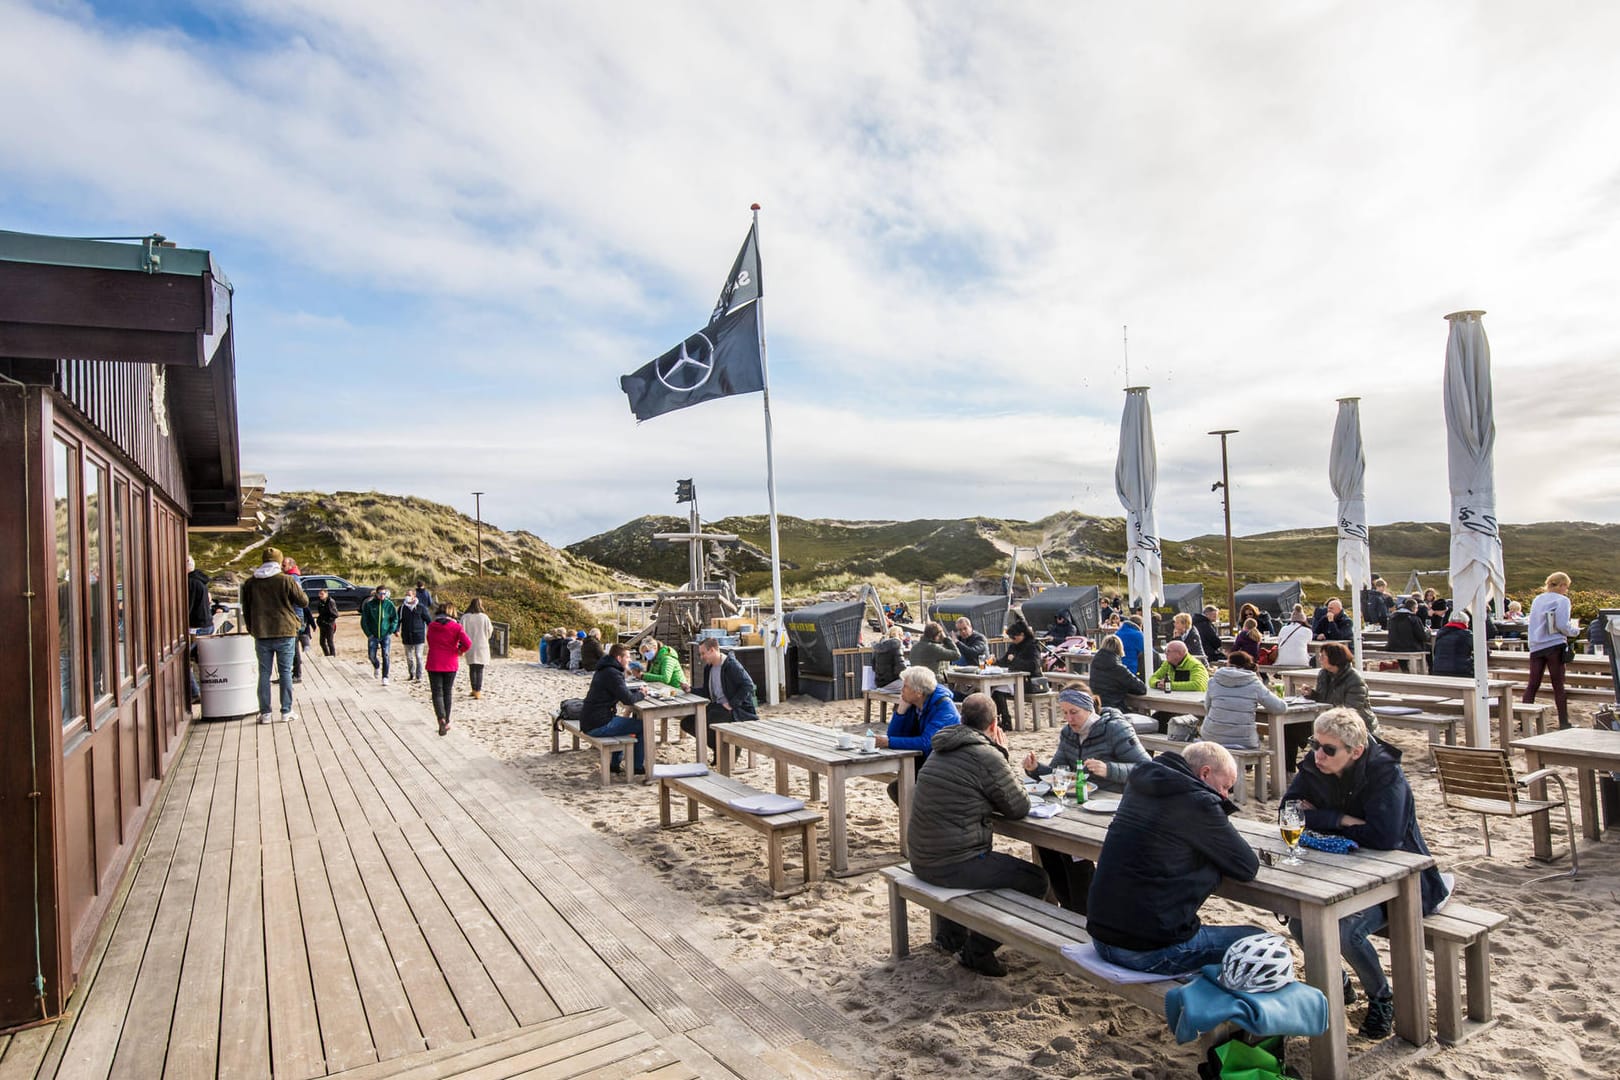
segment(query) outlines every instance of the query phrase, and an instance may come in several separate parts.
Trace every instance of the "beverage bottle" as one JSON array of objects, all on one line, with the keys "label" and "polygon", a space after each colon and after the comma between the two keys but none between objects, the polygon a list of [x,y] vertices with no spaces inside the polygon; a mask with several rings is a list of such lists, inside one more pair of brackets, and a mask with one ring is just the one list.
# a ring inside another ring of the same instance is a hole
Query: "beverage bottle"
[{"label": "beverage bottle", "polygon": [[1078,806],[1087,802],[1086,787],[1089,774],[1082,764],[1077,768],[1073,784],[1075,801]]}]

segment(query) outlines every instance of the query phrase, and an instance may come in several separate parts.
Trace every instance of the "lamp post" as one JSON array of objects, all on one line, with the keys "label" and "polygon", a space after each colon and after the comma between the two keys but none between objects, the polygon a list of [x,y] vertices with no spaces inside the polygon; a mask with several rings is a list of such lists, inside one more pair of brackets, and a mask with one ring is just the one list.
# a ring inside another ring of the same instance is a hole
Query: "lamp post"
[{"label": "lamp post", "polygon": [[1235,623],[1237,611],[1235,600],[1235,577],[1231,512],[1231,503],[1227,443],[1228,435],[1237,433],[1237,429],[1221,429],[1208,433],[1219,437],[1221,441],[1222,476],[1220,484],[1223,496],[1228,592],[1228,623]]},{"label": "lamp post", "polygon": [[478,570],[477,575],[481,580],[483,574],[483,569],[481,549],[482,528],[481,511],[481,496],[486,492],[476,491],[471,493],[475,495],[475,513],[477,536],[476,546]]}]

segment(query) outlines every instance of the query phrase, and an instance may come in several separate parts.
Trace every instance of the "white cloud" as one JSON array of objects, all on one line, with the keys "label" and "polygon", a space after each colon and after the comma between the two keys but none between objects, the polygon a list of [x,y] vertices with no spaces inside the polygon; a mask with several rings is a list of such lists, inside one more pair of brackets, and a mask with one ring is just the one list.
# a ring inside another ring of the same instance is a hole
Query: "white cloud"
[{"label": "white cloud", "polygon": [[[1111,479],[1121,395],[1120,324],[1131,324],[1132,381],[1151,384],[1160,442],[1163,532],[1177,536],[1219,530],[1217,426],[1233,426],[1234,520],[1245,531],[1331,521],[1326,459],[1337,395],[1362,395],[1372,519],[1441,519],[1448,508],[1439,392],[1447,310],[1484,306],[1497,362],[1500,509],[1507,520],[1620,517],[1620,404],[1605,389],[1619,373],[1620,146],[1609,135],[1620,100],[1610,54],[1620,19],[1614,7],[1289,4],[1275,7],[863,4],[738,9],[727,4],[619,5],[263,0],[234,15],[256,32],[220,41],[99,21],[90,11],[0,1],[10,49],[0,94],[40,107],[0,111],[0,187],[49,220],[153,228],[212,248],[238,284],[245,452],[279,486],[388,486],[446,497],[463,487],[509,485],[514,524],[563,540],[663,506],[672,477],[694,472],[726,512],[763,509],[758,399],[721,403],[634,428],[613,382],[705,316],[746,225],[746,205],[761,201],[783,511],[820,517],[1118,512]],[[413,414],[450,424],[448,453],[392,439]],[[319,385],[344,405],[310,409],[305,392]]]}]

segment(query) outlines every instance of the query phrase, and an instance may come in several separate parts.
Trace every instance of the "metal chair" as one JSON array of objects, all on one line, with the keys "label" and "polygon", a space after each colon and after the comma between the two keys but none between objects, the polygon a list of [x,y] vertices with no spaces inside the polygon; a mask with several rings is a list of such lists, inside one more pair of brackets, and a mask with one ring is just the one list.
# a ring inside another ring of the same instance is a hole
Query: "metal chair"
[{"label": "metal chair", "polygon": [[[1571,867],[1569,872],[1546,875],[1531,880],[1538,881],[1556,877],[1575,877],[1578,873],[1578,849],[1565,780],[1554,768],[1545,768],[1522,777],[1516,777],[1509,751],[1499,748],[1472,748],[1431,745],[1444,802],[1448,808],[1479,814],[1487,858],[1492,855],[1487,816],[1518,818],[1550,813],[1554,808],[1563,807],[1570,847]],[[1545,780],[1555,781],[1562,796],[1559,800],[1541,800],[1524,797],[1522,790],[1532,783]]]}]

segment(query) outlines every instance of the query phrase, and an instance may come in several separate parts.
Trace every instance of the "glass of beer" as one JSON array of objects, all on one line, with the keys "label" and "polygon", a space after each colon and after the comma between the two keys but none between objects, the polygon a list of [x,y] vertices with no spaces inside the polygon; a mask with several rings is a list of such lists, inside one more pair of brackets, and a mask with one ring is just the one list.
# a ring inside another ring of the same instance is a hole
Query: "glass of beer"
[{"label": "glass of beer", "polygon": [[1071,773],[1066,768],[1055,768],[1050,775],[1050,781],[1053,793],[1057,801],[1061,805],[1070,788],[1071,780]]},{"label": "glass of beer", "polygon": [[1281,865],[1301,865],[1303,861],[1298,857],[1298,846],[1304,826],[1304,814],[1297,801],[1288,801],[1282,805],[1279,816],[1279,825],[1282,837],[1288,845],[1288,855],[1279,861]]}]

